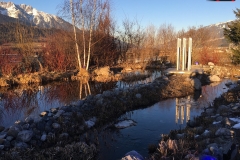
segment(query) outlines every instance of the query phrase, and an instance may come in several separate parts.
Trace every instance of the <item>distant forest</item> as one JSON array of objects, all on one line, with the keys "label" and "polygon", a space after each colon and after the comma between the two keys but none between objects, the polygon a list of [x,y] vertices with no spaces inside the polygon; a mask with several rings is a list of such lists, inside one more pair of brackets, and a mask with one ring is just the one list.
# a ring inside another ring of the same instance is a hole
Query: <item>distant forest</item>
[{"label": "distant forest", "polygon": [[21,28],[21,31],[25,31],[23,32],[27,34],[27,35],[32,36],[33,41],[37,42],[41,40],[41,39],[53,34],[57,32],[59,30],[57,29],[45,29],[39,28],[35,26],[31,26],[24,24],[19,23],[21,22],[8,22],[6,23],[0,23],[0,45],[4,44],[5,43],[9,43],[13,42],[13,43],[17,42],[17,36],[16,34],[18,29]]}]

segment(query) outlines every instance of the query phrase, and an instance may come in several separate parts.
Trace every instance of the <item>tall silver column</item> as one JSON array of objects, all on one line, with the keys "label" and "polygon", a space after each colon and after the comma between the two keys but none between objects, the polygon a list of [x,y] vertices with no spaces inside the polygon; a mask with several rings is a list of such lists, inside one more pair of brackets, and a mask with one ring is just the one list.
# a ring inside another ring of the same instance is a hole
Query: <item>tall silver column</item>
[{"label": "tall silver column", "polygon": [[191,62],[192,48],[192,38],[189,38],[189,40],[188,47],[189,45],[188,52],[188,71],[192,70],[191,69]]}]

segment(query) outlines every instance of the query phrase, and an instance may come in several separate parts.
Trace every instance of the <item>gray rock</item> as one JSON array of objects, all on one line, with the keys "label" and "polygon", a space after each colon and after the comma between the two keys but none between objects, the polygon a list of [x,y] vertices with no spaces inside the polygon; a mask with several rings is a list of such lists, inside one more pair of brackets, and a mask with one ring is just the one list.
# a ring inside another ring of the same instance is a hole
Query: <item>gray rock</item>
[{"label": "gray rock", "polygon": [[196,126],[196,122],[193,120],[189,120],[187,123],[188,126],[193,128],[194,127]]},{"label": "gray rock", "polygon": [[58,112],[52,117],[55,118],[61,117],[59,116],[66,111],[63,110],[58,110]]},{"label": "gray rock", "polygon": [[55,130],[56,129],[60,128],[60,124],[56,123],[53,123],[52,126]]},{"label": "gray rock", "polygon": [[213,82],[218,82],[222,80],[216,75],[213,75],[209,77],[210,81]]},{"label": "gray rock", "polygon": [[61,115],[65,116],[69,116],[68,117],[72,116],[72,112],[66,112]]},{"label": "gray rock", "polygon": [[67,133],[63,133],[59,135],[59,138],[68,138],[69,136],[69,134]]},{"label": "gray rock", "polygon": [[43,131],[44,131],[46,123],[47,122],[41,121],[40,121],[36,123],[37,126],[36,127],[38,130]]},{"label": "gray rock", "polygon": [[31,125],[27,123],[22,126],[24,128],[22,129],[28,130],[30,126]]},{"label": "gray rock", "polygon": [[95,118],[97,117],[94,117],[92,118],[87,121],[85,121],[86,126],[89,128],[90,128],[95,125],[97,119]]},{"label": "gray rock", "polygon": [[225,105],[220,105],[217,110],[217,114],[218,112],[219,114],[224,112],[228,110],[229,107]]},{"label": "gray rock", "polygon": [[74,107],[70,106],[64,106],[60,109],[63,110],[65,112],[72,112],[72,108]]},{"label": "gray rock", "polygon": [[207,130],[205,130],[202,134],[202,136],[207,137],[211,134],[211,131]]},{"label": "gray rock", "polygon": [[14,147],[21,149],[25,149],[28,148],[28,145],[24,142],[15,142]]},{"label": "gray rock", "polygon": [[228,138],[231,138],[232,132],[230,129],[224,128],[219,128],[215,133],[216,136],[228,136]]},{"label": "gray rock", "polygon": [[47,137],[46,133],[45,132],[41,137],[40,141],[41,140],[42,141],[46,141]]},{"label": "gray rock", "polygon": [[4,139],[7,135],[7,133],[5,132],[1,132],[0,135],[0,139]]},{"label": "gray rock", "polygon": [[214,114],[214,109],[212,108],[207,108],[205,112],[206,114],[206,115],[210,116]]},{"label": "gray rock", "polygon": [[76,107],[81,107],[83,105],[84,101],[83,100],[79,100],[75,103]]},{"label": "gray rock", "polygon": [[17,138],[19,131],[20,130],[10,129],[9,129],[7,133],[8,136],[13,136],[11,137]]},{"label": "gray rock", "polygon": [[218,121],[222,121],[223,119],[223,117],[221,116],[217,116],[215,120]]},{"label": "gray rock", "polygon": [[51,126],[53,125],[46,125],[45,127],[45,131],[48,132],[52,132],[53,131]]},{"label": "gray rock", "polygon": [[224,84],[227,86],[229,86],[233,84],[232,82],[228,82]]},{"label": "gray rock", "polygon": [[4,145],[0,145],[0,150],[3,150],[4,149]]},{"label": "gray rock", "polygon": [[102,95],[105,97],[111,97],[113,93],[111,92],[113,91],[104,91]]},{"label": "gray rock", "polygon": [[4,143],[4,147],[6,148],[10,148],[11,146],[11,145],[10,141],[6,140]]},{"label": "gray rock", "polygon": [[33,131],[29,130],[22,130],[24,131],[20,131],[18,134],[17,139],[23,141],[21,142],[26,142],[30,141],[33,135]]},{"label": "gray rock", "polygon": [[2,132],[5,128],[6,127],[0,126],[0,132]]},{"label": "gray rock", "polygon": [[25,120],[26,123],[32,124],[34,121],[35,120],[31,117],[27,117]]},{"label": "gray rock", "polygon": [[177,139],[183,139],[185,135],[184,133],[180,134],[176,134]]},{"label": "gray rock", "polygon": [[12,136],[8,136],[7,135],[6,140],[11,141],[13,140],[13,137]]},{"label": "gray rock", "polygon": [[138,93],[138,94],[135,95],[136,98],[141,99],[142,95]]},{"label": "gray rock", "polygon": [[5,140],[6,139],[0,139],[0,145],[4,144]]}]

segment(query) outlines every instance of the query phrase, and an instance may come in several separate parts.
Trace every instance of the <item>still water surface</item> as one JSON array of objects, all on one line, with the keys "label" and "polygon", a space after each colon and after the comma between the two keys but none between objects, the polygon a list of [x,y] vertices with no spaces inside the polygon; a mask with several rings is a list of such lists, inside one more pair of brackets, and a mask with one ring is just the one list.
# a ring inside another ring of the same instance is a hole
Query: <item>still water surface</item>
[{"label": "still water surface", "polygon": [[216,97],[218,97],[223,93],[227,91],[228,89],[225,84],[231,80],[224,80],[220,83],[215,83],[202,87],[202,92],[194,95],[189,96],[181,98],[174,98],[161,101],[147,108],[143,109],[136,110],[132,112],[129,112],[122,116],[122,119],[131,119],[138,123],[136,124],[138,125],[116,131],[112,131],[101,143],[101,147],[99,158],[101,160],[117,160],[122,158],[128,152],[134,150],[141,154],[142,156],[147,157],[148,155],[148,148],[149,144],[153,144],[157,145],[161,137],[161,134],[168,134],[171,130],[184,128],[188,120],[200,115],[203,110],[203,107],[206,107],[210,105]]},{"label": "still water surface", "polygon": [[[203,108],[212,103],[215,98],[220,96],[220,95],[229,89],[224,85],[231,80],[224,79],[221,83],[216,83],[202,87],[202,92],[190,96],[177,99],[178,98],[169,99],[159,102],[147,108],[133,111],[127,113],[118,119],[132,119],[138,124],[128,128],[101,133],[104,138],[100,141],[100,149],[99,159],[110,160],[121,159],[124,155],[126,153],[132,150],[135,150],[145,157],[149,154],[147,148],[149,144],[157,144],[162,134],[168,134],[171,130],[185,127],[187,120],[191,119],[201,113]],[[49,109],[74,103],[90,94],[94,95],[110,89],[131,87],[137,84],[149,83],[162,74],[159,72],[153,72],[151,76],[144,80],[130,83],[119,81],[120,82],[102,83],[97,83],[91,82],[83,84],[77,81],[73,82],[68,82],[54,83],[42,86],[35,85],[26,87],[21,86],[9,89],[0,88],[0,126],[10,127],[15,121],[24,119],[28,116],[36,117],[43,111],[49,110]]]},{"label": "still water surface", "polygon": [[[161,71],[144,71],[145,72],[140,74],[147,74],[150,72],[150,77],[140,81],[130,82],[126,82],[122,81],[105,83],[95,82],[81,83],[80,81],[66,82],[57,82],[45,85],[39,85],[23,86],[23,85],[9,89],[10,88],[0,87],[0,125],[6,127],[11,126],[14,122],[18,120],[22,120],[29,116],[34,117],[38,117],[41,112],[54,108],[60,107],[66,105],[72,104],[76,102],[80,99],[84,99],[88,95],[95,95],[103,92],[104,91],[116,88],[124,88],[131,87],[137,84],[145,84],[151,82],[156,78],[161,76]],[[139,75],[139,72],[135,73]]]}]

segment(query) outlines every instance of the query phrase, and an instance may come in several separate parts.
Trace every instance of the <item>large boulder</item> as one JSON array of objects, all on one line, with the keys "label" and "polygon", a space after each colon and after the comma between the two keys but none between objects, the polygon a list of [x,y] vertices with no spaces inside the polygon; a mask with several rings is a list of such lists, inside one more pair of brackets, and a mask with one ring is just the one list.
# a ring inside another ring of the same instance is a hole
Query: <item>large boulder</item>
[{"label": "large boulder", "polygon": [[216,75],[213,75],[209,77],[210,81],[213,82],[218,82],[222,80]]},{"label": "large boulder", "polygon": [[214,63],[212,62],[208,62],[209,67],[210,66],[214,66]]},{"label": "large boulder", "polygon": [[22,130],[24,131],[20,131],[17,136],[17,139],[23,141],[21,142],[26,142],[30,141],[33,135],[33,131],[29,130]]}]

